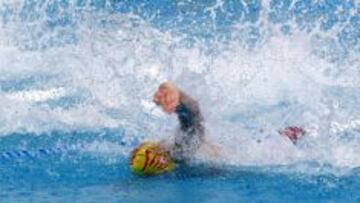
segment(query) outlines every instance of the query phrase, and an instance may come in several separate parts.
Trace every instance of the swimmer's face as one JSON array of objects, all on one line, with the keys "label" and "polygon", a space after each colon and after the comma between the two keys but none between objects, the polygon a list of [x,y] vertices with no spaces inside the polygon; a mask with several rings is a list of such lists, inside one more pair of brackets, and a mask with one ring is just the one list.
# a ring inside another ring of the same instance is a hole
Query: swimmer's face
[{"label": "swimmer's face", "polygon": [[180,98],[180,93],[179,91],[173,83],[169,82],[165,82],[160,85],[154,96],[153,100],[157,105],[161,106],[164,111],[168,113],[172,113],[175,112],[176,108],[179,104]]}]

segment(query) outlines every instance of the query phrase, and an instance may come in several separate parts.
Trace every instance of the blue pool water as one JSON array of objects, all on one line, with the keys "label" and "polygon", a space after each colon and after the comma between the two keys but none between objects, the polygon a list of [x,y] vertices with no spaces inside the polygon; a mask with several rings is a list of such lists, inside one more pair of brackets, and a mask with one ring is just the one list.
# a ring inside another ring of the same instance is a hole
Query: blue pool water
[{"label": "blue pool water", "polygon": [[[0,202],[360,202],[360,109],[360,3],[355,0],[203,0],[199,1],[179,0],[0,0]],[[171,137],[177,125],[175,116],[165,114],[151,103],[153,93],[159,84],[168,79],[172,80],[199,101],[206,120],[207,138],[223,149],[221,158],[210,157],[202,152],[195,155],[195,161],[187,165],[181,165],[172,173],[155,177],[136,177],[128,170],[128,153],[143,140],[157,140]],[[291,125],[303,126],[308,133],[295,145],[277,134],[277,130]]]}]

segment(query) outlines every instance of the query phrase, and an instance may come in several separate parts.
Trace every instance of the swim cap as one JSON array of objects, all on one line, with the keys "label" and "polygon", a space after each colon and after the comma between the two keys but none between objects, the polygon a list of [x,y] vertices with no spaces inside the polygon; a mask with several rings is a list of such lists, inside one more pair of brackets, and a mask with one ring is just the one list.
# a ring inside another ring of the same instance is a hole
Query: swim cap
[{"label": "swim cap", "polygon": [[132,172],[138,175],[156,175],[171,171],[175,168],[175,163],[171,158],[169,152],[165,150],[161,147],[157,143],[145,142],[133,150],[131,154],[130,161],[130,168]]}]

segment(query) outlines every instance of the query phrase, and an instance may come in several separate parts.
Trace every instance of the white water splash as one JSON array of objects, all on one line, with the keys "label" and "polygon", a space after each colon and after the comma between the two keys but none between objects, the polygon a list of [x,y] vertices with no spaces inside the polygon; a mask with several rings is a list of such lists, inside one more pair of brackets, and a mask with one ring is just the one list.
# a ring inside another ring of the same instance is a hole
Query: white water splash
[{"label": "white water splash", "polygon": [[[28,50],[23,47],[24,39],[29,39],[29,33],[22,32],[27,25],[16,20],[0,32],[0,67],[1,81],[16,85],[32,77],[42,75],[43,79],[32,82],[21,88],[0,89],[0,134],[6,135],[15,132],[46,132],[59,129],[65,130],[122,127],[128,129],[134,129],[157,139],[169,136],[170,130],[176,126],[176,119],[163,114],[151,104],[151,98],[155,89],[162,81],[169,79],[175,81],[179,86],[199,100],[207,122],[209,138],[218,144],[227,151],[225,161],[233,165],[283,165],[313,161],[351,168],[359,167],[358,148],[360,141],[357,134],[349,141],[340,138],[340,131],[345,132],[348,124],[358,121],[356,106],[360,102],[357,97],[351,98],[354,102],[342,108],[334,108],[335,103],[349,96],[342,93],[344,89],[359,87],[359,76],[356,71],[360,61],[351,58],[342,65],[330,63],[314,54],[314,36],[298,31],[289,36],[282,35],[273,30],[264,19],[265,37],[255,49],[250,50],[243,46],[244,35],[240,32],[248,25],[236,25],[233,29],[234,39],[227,44],[213,44],[215,51],[210,53],[208,46],[198,42],[189,47],[181,34],[157,29],[147,22],[132,14],[86,13],[79,20],[79,26],[73,33],[80,39],[74,43],[37,50]],[[297,125],[304,126],[308,133],[297,147],[278,135],[277,130],[289,125]],[[46,21],[42,18],[32,24],[38,30],[43,27]],[[74,28],[68,27],[44,34],[55,35]],[[97,152],[104,145],[96,144],[90,148]],[[116,147],[105,145],[110,151]],[[340,75],[332,74],[340,69]]]}]

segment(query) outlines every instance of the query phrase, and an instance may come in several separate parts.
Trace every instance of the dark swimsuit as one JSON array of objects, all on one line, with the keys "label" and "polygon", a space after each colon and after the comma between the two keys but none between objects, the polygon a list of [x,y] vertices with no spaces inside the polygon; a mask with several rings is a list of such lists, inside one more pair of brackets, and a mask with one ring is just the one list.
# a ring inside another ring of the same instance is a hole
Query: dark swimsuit
[{"label": "dark swimsuit", "polygon": [[175,141],[173,149],[171,151],[171,156],[177,161],[184,161],[189,160],[199,147],[204,138],[204,133],[203,118],[201,114],[200,110],[196,101],[191,98],[187,95],[181,92],[180,101],[180,105],[178,105],[175,111],[178,117],[180,124],[180,129],[175,137]]}]

